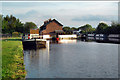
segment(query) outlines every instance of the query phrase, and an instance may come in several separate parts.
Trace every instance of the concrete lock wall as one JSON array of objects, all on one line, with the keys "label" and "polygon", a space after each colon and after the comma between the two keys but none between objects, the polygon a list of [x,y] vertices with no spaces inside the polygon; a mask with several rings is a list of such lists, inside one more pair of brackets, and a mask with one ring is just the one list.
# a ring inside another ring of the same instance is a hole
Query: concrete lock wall
[{"label": "concrete lock wall", "polygon": [[50,35],[43,35],[43,39],[50,39]]}]

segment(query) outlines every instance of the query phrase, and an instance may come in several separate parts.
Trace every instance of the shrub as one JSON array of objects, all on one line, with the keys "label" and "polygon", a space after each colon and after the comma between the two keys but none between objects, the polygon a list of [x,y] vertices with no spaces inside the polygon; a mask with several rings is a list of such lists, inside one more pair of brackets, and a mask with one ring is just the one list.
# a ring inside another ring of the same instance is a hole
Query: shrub
[{"label": "shrub", "polygon": [[12,35],[14,37],[19,37],[19,33],[17,32],[13,32]]}]

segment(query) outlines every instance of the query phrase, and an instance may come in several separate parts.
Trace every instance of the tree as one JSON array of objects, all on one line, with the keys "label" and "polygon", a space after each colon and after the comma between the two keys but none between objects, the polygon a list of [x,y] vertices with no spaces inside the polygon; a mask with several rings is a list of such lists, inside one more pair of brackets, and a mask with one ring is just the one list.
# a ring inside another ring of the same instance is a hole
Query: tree
[{"label": "tree", "polygon": [[77,30],[78,30],[78,28],[72,27],[71,29],[72,31]]},{"label": "tree", "polygon": [[113,24],[112,22],[111,26],[110,33],[115,34],[120,34],[120,24],[119,23],[115,23]]},{"label": "tree", "polygon": [[88,24],[85,25],[78,28],[82,30],[80,31],[83,33],[88,33],[94,31],[94,27],[93,29],[92,26]]},{"label": "tree", "polygon": [[26,22],[24,25],[24,33],[29,33],[30,31],[30,29],[36,29],[37,27],[35,23],[31,22]]},{"label": "tree", "polygon": [[14,16],[10,15],[10,18],[7,14],[7,16],[3,18],[2,25],[3,23],[2,28],[3,33],[11,33],[11,35],[13,31],[14,32],[16,27],[15,22],[16,24],[16,18]]},{"label": "tree", "polygon": [[64,30],[65,34],[71,34],[72,33],[72,29],[70,27],[66,26],[67,27],[63,27],[63,32]]},{"label": "tree", "polygon": [[[8,16],[2,18],[2,33],[10,33],[11,34],[16,31],[17,32],[21,32],[22,34],[23,31],[23,27],[24,29],[23,22],[22,24],[18,18],[17,20],[14,16],[10,15],[11,16],[6,15]],[[22,29],[21,30],[21,28],[22,28]]]},{"label": "tree", "polygon": [[22,33],[24,32],[24,24],[19,21],[21,20],[17,19],[16,22],[16,27],[15,31]]},{"label": "tree", "polygon": [[112,21],[111,26],[112,27],[116,27],[118,23],[114,21]]},{"label": "tree", "polygon": [[65,32],[70,30],[70,27],[66,26],[67,27],[63,27],[63,31],[65,31]]},{"label": "tree", "polygon": [[90,33],[95,33],[95,28],[91,28]]},{"label": "tree", "polygon": [[99,24],[96,29],[96,33],[103,33],[101,34],[105,33],[105,29],[109,27],[108,26],[106,23],[99,23]]},{"label": "tree", "polygon": [[[12,34],[13,32],[17,32],[21,33],[26,32],[24,33],[29,33],[30,29],[32,29],[37,28],[35,23],[31,22],[27,22],[24,24],[18,19],[15,17],[11,15],[10,16],[6,15],[5,17],[2,17],[2,33],[8,33]],[[0,21],[1,19],[1,14],[0,16]]]},{"label": "tree", "polygon": [[1,14],[0,15],[0,28],[2,25],[2,18],[3,18]]},{"label": "tree", "polygon": [[0,32],[1,34],[2,24],[2,20],[3,18],[1,14],[0,15]]},{"label": "tree", "polygon": [[4,20],[2,22],[2,33],[9,33],[8,26],[8,21]]}]

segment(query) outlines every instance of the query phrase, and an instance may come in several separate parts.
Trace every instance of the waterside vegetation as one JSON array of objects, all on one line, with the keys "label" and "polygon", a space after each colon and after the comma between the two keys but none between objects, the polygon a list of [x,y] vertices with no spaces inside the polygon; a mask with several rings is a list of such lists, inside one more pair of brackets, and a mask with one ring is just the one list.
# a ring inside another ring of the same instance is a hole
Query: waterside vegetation
[{"label": "waterside vegetation", "polygon": [[2,40],[2,78],[3,80],[7,80],[10,79],[8,80],[19,79],[25,79],[26,72],[25,70],[23,56],[23,48],[21,40],[20,42],[21,38],[17,38],[19,37],[15,38],[11,38]]},{"label": "waterside vegetation", "polygon": [[[88,33],[103,34],[120,34],[120,24],[114,21],[112,21],[111,25],[109,25],[104,22],[101,22],[97,24],[99,25],[92,27],[94,26],[89,25],[91,24],[87,24],[77,27],[73,26],[75,27],[64,26],[63,28],[64,34],[72,34],[73,32],[73,31],[77,30],[81,30],[80,33],[84,34]],[[29,33],[30,29],[36,29],[37,27],[35,23],[33,22],[29,22],[23,23],[17,18],[12,15],[8,16],[7,14],[4,18],[1,14],[0,16],[0,22],[2,22],[2,33],[5,34],[12,34],[10,35],[18,34],[18,35],[22,34]]]},{"label": "waterside vegetation", "polygon": [[75,27],[70,28],[69,26],[63,27],[64,32],[68,33],[72,33],[73,30],[79,30],[80,29],[81,30],[80,33],[85,34],[89,33],[102,34],[120,34],[120,24],[116,22],[112,22],[110,26],[105,23],[101,22],[101,24],[100,22],[96,28],[94,28],[89,24],[84,25],[77,28]]}]

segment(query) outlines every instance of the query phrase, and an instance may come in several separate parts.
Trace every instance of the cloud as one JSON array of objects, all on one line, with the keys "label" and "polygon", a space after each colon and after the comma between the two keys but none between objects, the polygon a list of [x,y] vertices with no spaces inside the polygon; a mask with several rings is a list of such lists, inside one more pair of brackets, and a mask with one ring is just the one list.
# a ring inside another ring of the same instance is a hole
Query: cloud
[{"label": "cloud", "polygon": [[113,15],[108,16],[96,15],[85,15],[87,16],[76,17],[71,20],[74,21],[115,21],[113,20],[117,21],[118,19],[117,18],[119,17],[115,16],[111,16]]},{"label": "cloud", "polygon": [[48,18],[46,19],[53,18],[53,16],[51,15],[45,15],[41,17],[46,18]]},{"label": "cloud", "polygon": [[39,12],[35,10],[31,10],[27,12],[26,15],[33,15],[38,13]]},{"label": "cloud", "polygon": [[35,10],[31,10],[23,14],[15,14],[15,16],[26,18],[27,17],[38,14],[39,13]]},{"label": "cloud", "polygon": [[11,14],[18,18],[23,22],[31,22],[29,21],[35,22],[38,26],[42,25],[44,21],[50,18],[55,18],[59,21],[64,25],[73,26],[78,26],[83,25],[88,23],[94,26],[96,26],[100,21],[104,21],[108,23],[109,25],[112,20],[117,20],[118,7],[116,2],[89,2],[85,1],[87,2],[3,2],[3,11],[2,9],[3,15],[9,15]]}]

